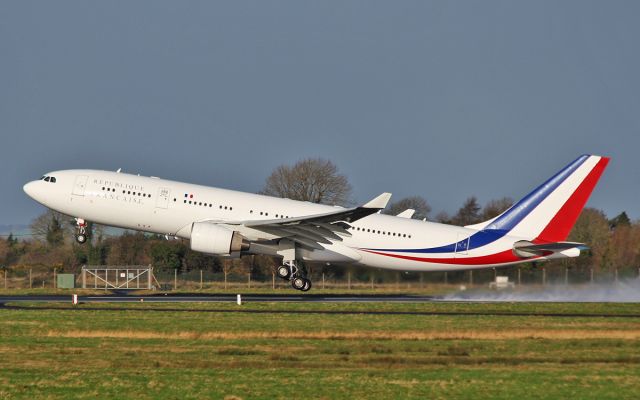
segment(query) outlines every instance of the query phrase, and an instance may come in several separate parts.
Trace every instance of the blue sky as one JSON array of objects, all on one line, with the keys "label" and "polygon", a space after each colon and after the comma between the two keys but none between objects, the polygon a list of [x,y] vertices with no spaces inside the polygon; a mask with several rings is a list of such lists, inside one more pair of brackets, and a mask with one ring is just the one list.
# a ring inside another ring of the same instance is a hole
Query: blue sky
[{"label": "blue sky", "polygon": [[640,54],[638,50],[640,1],[319,1],[171,1],[6,1],[0,3],[0,112],[2,205],[0,223],[26,223],[44,210],[21,191],[23,183],[51,170],[73,168],[114,169],[246,191],[259,191],[273,167],[308,157],[331,158],[350,179],[356,201],[365,201],[386,190],[396,197],[423,195],[436,211],[455,212],[467,196],[476,195],[481,202],[504,196],[519,198],[582,153],[604,154],[613,158],[589,204],[612,216],[625,209],[633,219],[640,218],[640,164],[637,155],[640,144]]}]

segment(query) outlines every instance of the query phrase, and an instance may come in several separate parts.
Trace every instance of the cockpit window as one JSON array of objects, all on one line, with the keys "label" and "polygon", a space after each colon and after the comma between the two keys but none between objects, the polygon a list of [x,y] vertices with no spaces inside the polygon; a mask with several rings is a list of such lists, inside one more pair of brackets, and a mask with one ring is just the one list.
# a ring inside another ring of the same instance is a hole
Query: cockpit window
[{"label": "cockpit window", "polygon": [[41,180],[43,180],[47,177],[43,175],[40,179]]},{"label": "cockpit window", "polygon": [[56,179],[55,177],[51,177],[50,180],[51,183],[56,183]]},{"label": "cockpit window", "polygon": [[50,182],[50,177],[45,177],[45,179],[43,179],[47,182]]}]

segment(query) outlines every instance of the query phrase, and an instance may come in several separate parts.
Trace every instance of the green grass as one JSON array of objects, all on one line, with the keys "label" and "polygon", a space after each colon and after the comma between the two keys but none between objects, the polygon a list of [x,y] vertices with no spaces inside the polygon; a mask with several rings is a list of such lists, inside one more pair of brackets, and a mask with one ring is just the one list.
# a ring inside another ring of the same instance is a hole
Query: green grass
[{"label": "green grass", "polygon": [[[607,399],[636,398],[640,380],[640,317],[640,304],[489,304],[391,303],[359,304],[251,303],[239,306],[232,303],[150,304],[88,304],[80,305],[31,303],[28,310],[0,309],[0,399],[26,398],[31,399],[124,399],[240,398],[245,399],[302,398],[348,399],[431,398],[588,398]],[[362,314],[367,311],[391,312],[482,312],[488,315],[448,315]],[[537,313],[553,314],[574,313],[610,314],[615,317],[514,316],[509,313]],[[330,313],[347,310],[349,314]]]}]

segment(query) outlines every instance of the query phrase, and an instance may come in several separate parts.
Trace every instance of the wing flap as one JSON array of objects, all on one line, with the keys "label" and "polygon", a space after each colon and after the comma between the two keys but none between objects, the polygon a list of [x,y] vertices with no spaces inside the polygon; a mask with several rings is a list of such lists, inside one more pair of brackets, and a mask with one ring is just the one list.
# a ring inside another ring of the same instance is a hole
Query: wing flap
[{"label": "wing flap", "polygon": [[334,211],[326,213],[289,218],[279,219],[247,221],[242,221],[238,223],[250,228],[262,231],[276,236],[285,237],[312,248],[317,249],[323,249],[322,244],[330,244],[334,241],[342,241],[344,236],[350,237],[351,233],[346,229],[350,227],[349,224],[379,211],[387,205],[391,196],[391,193],[383,193],[372,200],[359,207],[349,208],[338,208]]}]

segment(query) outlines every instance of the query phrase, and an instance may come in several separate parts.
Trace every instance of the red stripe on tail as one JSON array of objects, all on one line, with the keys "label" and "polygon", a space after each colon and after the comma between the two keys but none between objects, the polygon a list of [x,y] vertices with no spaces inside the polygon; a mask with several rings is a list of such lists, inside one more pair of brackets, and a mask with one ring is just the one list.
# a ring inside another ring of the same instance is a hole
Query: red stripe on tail
[{"label": "red stripe on tail", "polygon": [[599,179],[606,167],[609,161],[608,157],[603,157],[595,166],[545,228],[534,241],[535,243],[565,241],[571,230]]}]

